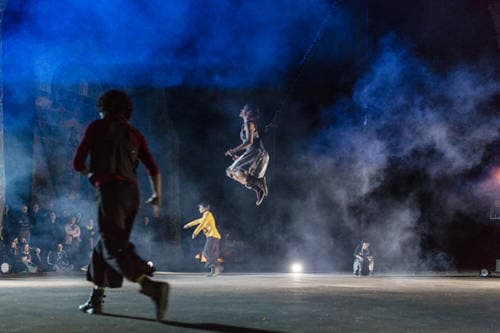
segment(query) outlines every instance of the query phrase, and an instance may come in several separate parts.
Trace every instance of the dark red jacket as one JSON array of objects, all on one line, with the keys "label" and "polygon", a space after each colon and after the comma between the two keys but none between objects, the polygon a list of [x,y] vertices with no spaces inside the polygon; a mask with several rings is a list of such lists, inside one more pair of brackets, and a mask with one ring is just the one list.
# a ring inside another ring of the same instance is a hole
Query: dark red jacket
[{"label": "dark red jacket", "polygon": [[73,166],[76,171],[80,172],[86,169],[86,160],[90,154],[90,165],[88,169],[94,174],[94,184],[98,186],[103,183],[115,180],[126,180],[136,182],[135,169],[139,160],[144,164],[149,175],[153,176],[160,173],[158,167],[149,149],[146,141],[144,137],[140,132],[125,121],[116,121],[105,118],[94,121],[88,125],[83,138],[77,149],[73,162]]}]

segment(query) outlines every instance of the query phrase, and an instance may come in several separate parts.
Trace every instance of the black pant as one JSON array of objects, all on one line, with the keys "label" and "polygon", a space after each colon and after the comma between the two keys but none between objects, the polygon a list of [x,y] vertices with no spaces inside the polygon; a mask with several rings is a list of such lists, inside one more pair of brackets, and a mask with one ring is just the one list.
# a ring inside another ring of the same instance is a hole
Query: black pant
[{"label": "black pant", "polygon": [[154,270],[142,259],[137,255],[133,244],[129,240],[133,225],[140,203],[139,191],[137,185],[129,182],[110,182],[102,185],[99,190],[98,205],[98,221],[100,233],[100,239],[93,250],[91,262],[87,274],[87,279],[99,287],[121,288],[124,277],[132,281],[136,281],[141,276],[145,274],[151,276]]},{"label": "black pant", "polygon": [[202,254],[206,259],[206,267],[209,267],[213,265],[217,264],[217,258],[218,260],[220,250],[219,249],[219,239],[212,237],[207,237],[203,250]]}]

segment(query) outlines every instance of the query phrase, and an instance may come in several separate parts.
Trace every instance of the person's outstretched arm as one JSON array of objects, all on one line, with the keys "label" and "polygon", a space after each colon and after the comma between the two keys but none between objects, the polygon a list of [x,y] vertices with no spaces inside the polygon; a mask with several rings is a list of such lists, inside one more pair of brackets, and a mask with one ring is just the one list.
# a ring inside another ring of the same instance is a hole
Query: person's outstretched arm
[{"label": "person's outstretched arm", "polygon": [[202,224],[203,218],[198,218],[200,219],[196,219],[190,222],[185,224],[183,227],[185,229],[192,227],[196,225],[199,225],[201,222]]}]

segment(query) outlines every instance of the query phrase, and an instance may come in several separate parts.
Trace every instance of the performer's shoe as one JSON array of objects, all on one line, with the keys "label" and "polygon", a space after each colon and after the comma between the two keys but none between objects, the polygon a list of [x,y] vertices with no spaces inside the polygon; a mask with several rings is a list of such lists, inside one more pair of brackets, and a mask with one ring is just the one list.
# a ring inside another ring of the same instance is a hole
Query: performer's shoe
[{"label": "performer's shoe", "polygon": [[223,267],[219,264],[214,265],[215,267],[214,272],[212,276],[214,277],[219,275],[223,270]]},{"label": "performer's shoe", "polygon": [[141,285],[142,288],[140,292],[151,298],[155,305],[156,309],[156,320],[162,320],[165,315],[167,308],[168,304],[169,284],[165,282],[155,281],[150,279],[146,277],[142,280]]},{"label": "performer's shoe", "polygon": [[259,206],[262,202],[265,196],[264,192],[263,192],[260,188],[255,190],[257,196],[256,205]]},{"label": "performer's shoe", "polygon": [[250,184],[256,186],[260,189],[261,189],[264,194],[264,196],[267,196],[268,192],[267,185],[265,177],[259,178],[249,175],[247,179],[247,182],[250,182]]},{"label": "performer's shoe", "polygon": [[247,181],[247,185],[256,192],[257,199],[256,201],[256,205],[259,206],[262,202],[265,196],[265,194],[262,180],[255,177],[251,175],[248,175],[246,181]]},{"label": "performer's shoe", "polygon": [[213,265],[208,266],[210,267],[210,271],[208,275],[207,273],[207,277],[211,277],[215,276],[216,271],[216,267],[217,266]]},{"label": "performer's shoe", "polygon": [[264,196],[268,196],[268,189],[266,179],[267,178],[263,177],[261,178],[260,178],[262,186],[264,192]]},{"label": "performer's shoe", "polygon": [[257,203],[257,206],[261,204],[264,198],[268,195],[268,191],[265,177],[260,178],[256,179],[256,184],[262,192],[260,200],[258,199],[256,205]]},{"label": "performer's shoe", "polygon": [[104,303],[103,298],[105,297],[104,293],[104,289],[98,288],[100,289],[93,289],[93,290],[89,298],[86,303],[80,305],[79,308],[82,311],[88,314],[102,314],[102,304]]}]

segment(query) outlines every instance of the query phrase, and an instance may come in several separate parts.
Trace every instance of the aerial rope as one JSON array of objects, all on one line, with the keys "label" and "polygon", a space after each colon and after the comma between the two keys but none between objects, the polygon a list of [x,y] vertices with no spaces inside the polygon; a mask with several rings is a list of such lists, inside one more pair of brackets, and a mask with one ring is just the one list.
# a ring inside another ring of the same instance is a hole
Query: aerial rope
[{"label": "aerial rope", "polygon": [[302,58],[298,65],[297,71],[292,82],[286,91],[284,96],[281,101],[270,122],[266,125],[263,132],[268,133],[270,129],[278,126],[278,120],[280,115],[283,111],[287,103],[295,89],[300,79],[304,69],[318,43],[320,40],[323,32],[329,21],[330,21],[334,6],[339,2],[335,0],[329,7],[327,12],[318,29],[313,39],[309,45]]},{"label": "aerial rope", "polygon": [[[257,123],[259,111],[251,105],[247,104],[240,110],[240,116],[243,120],[243,124],[240,133],[241,144],[226,151],[225,155],[231,157],[234,161],[226,170],[227,176],[249,189],[253,190],[256,194],[256,205],[259,206],[268,195],[267,181],[265,176],[269,160],[269,155],[263,144],[262,138],[257,129]],[[323,31],[329,22],[335,1],[329,8],[314,37],[300,61],[297,72],[273,116],[270,122],[264,128],[261,134],[267,134],[271,128],[276,127],[278,119],[295,88],[300,78],[304,68],[311,56],[322,35]]]}]

